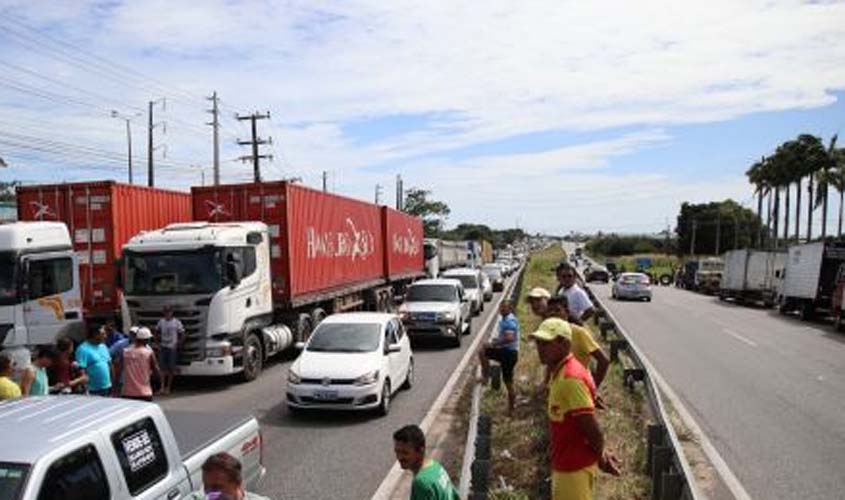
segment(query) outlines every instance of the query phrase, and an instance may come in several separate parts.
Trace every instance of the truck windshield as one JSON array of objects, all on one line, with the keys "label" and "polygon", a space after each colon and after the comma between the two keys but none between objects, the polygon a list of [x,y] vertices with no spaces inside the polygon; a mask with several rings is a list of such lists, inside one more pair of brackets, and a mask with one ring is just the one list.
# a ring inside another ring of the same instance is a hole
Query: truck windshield
[{"label": "truck windshield", "polygon": [[6,305],[16,303],[17,295],[17,271],[18,267],[16,254],[12,252],[2,252],[0,255],[0,304]]},{"label": "truck windshield", "polygon": [[465,289],[474,289],[478,288],[478,282],[475,276],[467,275],[451,275],[447,273],[444,277],[446,278],[459,280],[463,285]]},{"label": "truck windshield", "polygon": [[417,285],[409,287],[406,300],[410,302],[457,302],[457,296],[455,287],[451,285]]},{"label": "truck windshield", "polygon": [[430,243],[424,243],[424,258],[427,260],[434,259],[437,255],[437,250],[436,246]]},{"label": "truck windshield", "polygon": [[350,324],[324,323],[317,328],[312,335],[307,348],[308,351],[327,352],[372,352],[379,348],[381,327],[379,324]]},{"label": "truck windshield", "polygon": [[222,277],[219,253],[216,249],[200,250],[160,253],[134,253],[124,252],[126,276],[125,290],[127,295],[157,295],[214,293],[222,287]]},{"label": "truck windshield", "polygon": [[0,462],[0,500],[18,500],[21,496],[29,467],[28,465],[11,463]]}]

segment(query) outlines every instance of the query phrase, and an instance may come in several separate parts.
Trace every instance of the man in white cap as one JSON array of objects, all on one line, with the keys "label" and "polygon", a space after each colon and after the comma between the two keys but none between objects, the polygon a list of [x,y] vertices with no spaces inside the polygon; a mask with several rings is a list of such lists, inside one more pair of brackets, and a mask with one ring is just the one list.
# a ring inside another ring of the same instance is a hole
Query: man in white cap
[{"label": "man in white cap", "polygon": [[153,392],[151,384],[151,375],[160,376],[159,366],[153,351],[148,345],[153,336],[148,327],[139,327],[135,332],[132,345],[126,348],[118,365],[118,373],[123,375],[123,383],[121,396],[125,398],[147,401],[153,401]]},{"label": "man in white cap", "polygon": [[528,303],[533,313],[541,318],[545,318],[547,306],[547,302],[551,297],[550,293],[547,289],[540,287],[535,287],[529,291],[527,297]]}]

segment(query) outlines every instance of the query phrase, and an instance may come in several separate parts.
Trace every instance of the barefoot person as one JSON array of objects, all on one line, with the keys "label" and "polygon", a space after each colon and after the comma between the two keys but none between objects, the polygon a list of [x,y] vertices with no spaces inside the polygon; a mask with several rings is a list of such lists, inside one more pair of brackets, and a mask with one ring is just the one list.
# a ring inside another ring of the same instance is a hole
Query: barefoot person
[{"label": "barefoot person", "polygon": [[485,381],[489,378],[489,360],[498,361],[501,367],[502,377],[505,384],[508,396],[509,412],[513,412],[515,405],[515,389],[513,381],[514,370],[518,360],[518,356],[520,337],[520,331],[519,324],[513,312],[513,305],[508,301],[503,301],[500,306],[500,319],[498,327],[498,336],[479,352],[479,357]]}]

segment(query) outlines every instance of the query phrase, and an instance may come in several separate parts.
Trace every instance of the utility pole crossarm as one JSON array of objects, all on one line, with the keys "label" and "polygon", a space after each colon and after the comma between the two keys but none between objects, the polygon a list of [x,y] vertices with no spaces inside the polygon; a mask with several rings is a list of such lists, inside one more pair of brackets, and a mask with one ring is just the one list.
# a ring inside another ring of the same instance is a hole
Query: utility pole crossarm
[{"label": "utility pole crossarm", "polygon": [[254,177],[254,182],[261,182],[260,167],[259,159],[268,159],[272,160],[272,155],[263,155],[259,154],[258,147],[261,145],[272,144],[272,139],[266,140],[259,138],[257,132],[257,121],[270,118],[269,110],[266,114],[254,113],[250,115],[236,115],[236,119],[240,121],[250,120],[251,124],[251,140],[247,141],[238,140],[238,144],[244,146],[248,145],[252,147],[252,153],[250,157],[243,157],[240,159],[251,158],[253,163]]}]

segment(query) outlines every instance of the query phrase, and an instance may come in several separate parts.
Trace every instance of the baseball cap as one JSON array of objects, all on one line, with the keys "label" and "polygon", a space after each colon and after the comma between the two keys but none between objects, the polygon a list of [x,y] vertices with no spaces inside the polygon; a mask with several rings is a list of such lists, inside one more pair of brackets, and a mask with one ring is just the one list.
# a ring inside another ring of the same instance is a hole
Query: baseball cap
[{"label": "baseball cap", "polygon": [[136,338],[140,340],[148,340],[152,338],[152,334],[148,327],[141,327],[136,329]]},{"label": "baseball cap", "polygon": [[545,320],[541,323],[536,331],[529,335],[534,338],[545,341],[551,341],[561,337],[571,340],[572,334],[569,323],[559,318],[550,318]]},{"label": "baseball cap", "polygon": [[544,288],[540,287],[534,287],[528,294],[528,298],[543,298],[547,299],[551,298],[550,292]]}]

